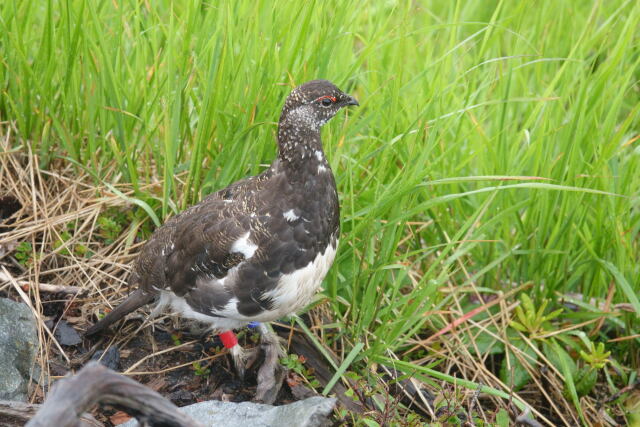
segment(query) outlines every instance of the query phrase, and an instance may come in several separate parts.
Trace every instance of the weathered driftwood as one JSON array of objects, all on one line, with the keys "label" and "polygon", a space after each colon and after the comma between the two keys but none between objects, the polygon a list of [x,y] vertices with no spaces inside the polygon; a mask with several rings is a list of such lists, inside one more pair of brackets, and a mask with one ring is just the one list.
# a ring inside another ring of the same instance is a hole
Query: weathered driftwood
[{"label": "weathered driftwood", "polygon": [[0,400],[0,418],[3,424],[1,424],[3,427],[8,426],[22,426],[35,415],[40,406],[38,405],[15,401],[10,401]]},{"label": "weathered driftwood", "polygon": [[[22,427],[32,418],[33,418],[42,405],[15,401],[0,400],[0,426],[5,427]],[[83,414],[79,425],[83,427],[102,427],[105,425],[96,420],[89,414]]]},{"label": "weathered driftwood", "polygon": [[74,376],[61,380],[55,384],[50,395],[35,416],[28,422],[27,427],[77,427],[86,425],[79,422],[78,418],[95,404],[107,405],[123,411],[135,417],[142,426],[182,427],[203,426],[190,417],[180,412],[178,408],[158,393],[129,378],[112,371],[96,362],[91,362]]}]

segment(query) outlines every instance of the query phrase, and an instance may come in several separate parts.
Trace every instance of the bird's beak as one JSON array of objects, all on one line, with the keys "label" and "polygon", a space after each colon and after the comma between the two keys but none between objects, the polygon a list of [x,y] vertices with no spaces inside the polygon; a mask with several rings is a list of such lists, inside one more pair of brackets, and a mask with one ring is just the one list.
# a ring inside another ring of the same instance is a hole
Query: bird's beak
[{"label": "bird's beak", "polygon": [[359,106],[359,102],[353,97],[349,95],[347,95],[345,100],[344,102],[346,106],[350,105]]}]

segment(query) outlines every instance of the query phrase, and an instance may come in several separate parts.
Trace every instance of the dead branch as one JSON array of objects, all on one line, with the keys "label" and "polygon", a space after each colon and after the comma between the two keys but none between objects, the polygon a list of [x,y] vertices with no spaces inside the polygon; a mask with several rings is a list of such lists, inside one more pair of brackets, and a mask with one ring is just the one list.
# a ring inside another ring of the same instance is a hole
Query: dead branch
[{"label": "dead branch", "polygon": [[176,406],[156,392],[131,379],[110,370],[96,362],[91,362],[78,372],[76,376],[64,379],[55,384],[50,395],[34,418],[29,421],[26,427],[44,427],[48,426],[77,427],[81,425],[78,421],[79,416],[91,408],[94,404],[107,405],[128,413],[137,418],[141,425],[148,426],[189,427],[202,425],[180,411]]},{"label": "dead branch", "polygon": [[[10,401],[0,400],[0,418],[2,421],[1,425],[4,427],[22,427],[35,415],[42,406],[38,404],[34,404],[16,401]],[[79,425],[83,427],[102,427],[104,425],[88,414],[83,414]]]},{"label": "dead branch", "polygon": [[[84,290],[80,287],[74,286],[69,286],[59,285],[44,283],[38,283],[37,285],[39,290],[42,292],[53,293],[61,293],[73,295],[80,293]],[[12,277],[4,272],[0,271],[0,282],[8,282],[12,281]],[[16,280],[16,283],[21,286],[31,286],[35,284],[25,280]]]}]

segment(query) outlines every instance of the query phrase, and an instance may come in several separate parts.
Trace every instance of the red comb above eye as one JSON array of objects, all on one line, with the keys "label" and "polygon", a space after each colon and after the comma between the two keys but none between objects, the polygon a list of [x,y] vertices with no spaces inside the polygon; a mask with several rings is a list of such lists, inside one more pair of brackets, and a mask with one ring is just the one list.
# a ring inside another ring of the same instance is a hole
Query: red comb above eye
[{"label": "red comb above eye", "polygon": [[319,101],[325,99],[329,99],[333,102],[336,102],[337,100],[337,98],[332,96],[326,95],[327,96],[322,96],[316,99],[316,101]]}]

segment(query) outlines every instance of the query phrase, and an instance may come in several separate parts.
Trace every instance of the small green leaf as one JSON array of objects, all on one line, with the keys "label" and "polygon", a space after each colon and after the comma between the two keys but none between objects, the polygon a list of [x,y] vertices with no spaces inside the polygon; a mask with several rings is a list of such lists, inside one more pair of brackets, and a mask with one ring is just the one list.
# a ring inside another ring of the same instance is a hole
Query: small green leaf
[{"label": "small green leaf", "polygon": [[584,368],[579,370],[575,378],[576,389],[578,396],[582,397],[588,395],[593,389],[597,381],[598,376],[598,372],[596,369],[590,368]]},{"label": "small green leaf", "polygon": [[479,356],[485,356],[488,354],[500,354],[504,353],[504,343],[492,336],[491,333],[496,334],[496,328],[490,325],[487,332],[481,331],[480,330],[467,333],[464,334],[463,339],[463,343],[470,352]]},{"label": "small green leaf", "polygon": [[500,427],[509,427],[510,423],[510,418],[507,411],[502,408],[497,412],[496,417],[496,425]]},{"label": "small green leaf", "polygon": [[553,319],[559,316],[563,311],[563,309],[561,308],[552,312],[545,316],[544,317],[546,321],[552,320]]},{"label": "small green leaf", "polygon": [[520,323],[516,321],[511,321],[509,325],[515,329],[521,332],[528,332],[528,330],[525,326]]},{"label": "small green leaf", "polygon": [[21,265],[26,266],[31,262],[32,252],[33,249],[31,243],[26,241],[22,242],[16,247],[14,255],[16,259]]},{"label": "small green leaf", "polygon": [[380,427],[380,424],[378,423],[374,420],[368,418],[364,418],[363,417],[362,422],[369,427]]},{"label": "small green leaf", "polygon": [[569,355],[560,346],[556,341],[552,341],[552,348],[557,354],[557,359],[559,363],[561,371],[564,377],[565,383],[565,395],[571,399],[583,423],[586,423],[580,403],[574,378],[576,374],[576,369],[575,364]]},{"label": "small green leaf", "polygon": [[[507,361],[507,356],[503,360],[500,369],[500,378],[504,383],[512,386],[514,390],[519,390],[530,381],[531,376],[521,361],[515,355],[513,351],[509,350],[509,359],[510,365]],[[538,356],[534,349],[530,347],[527,343],[521,340],[514,340],[510,343],[515,347],[522,351],[525,354],[522,356],[527,364],[531,365],[537,361]]]}]

